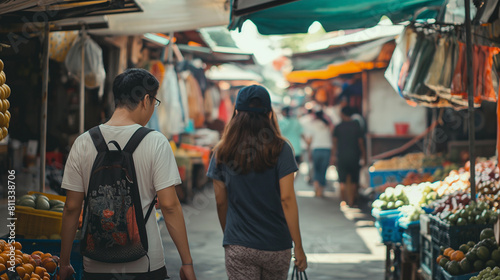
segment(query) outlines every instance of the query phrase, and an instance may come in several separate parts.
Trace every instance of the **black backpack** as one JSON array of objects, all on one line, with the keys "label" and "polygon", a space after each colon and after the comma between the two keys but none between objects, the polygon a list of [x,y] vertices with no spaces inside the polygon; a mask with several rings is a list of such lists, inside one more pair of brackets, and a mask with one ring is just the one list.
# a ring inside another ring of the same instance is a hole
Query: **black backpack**
[{"label": "black backpack", "polygon": [[148,243],[145,225],[151,213],[156,202],[156,195],[144,218],[143,213],[132,154],[145,136],[153,130],[142,127],[137,130],[130,139],[123,150],[116,141],[109,141],[119,150],[109,150],[98,126],[88,130],[98,152],[91,171],[88,190],[85,199],[83,217],[81,249],[81,255],[97,261],[111,263],[121,263],[133,261],[147,255]]}]

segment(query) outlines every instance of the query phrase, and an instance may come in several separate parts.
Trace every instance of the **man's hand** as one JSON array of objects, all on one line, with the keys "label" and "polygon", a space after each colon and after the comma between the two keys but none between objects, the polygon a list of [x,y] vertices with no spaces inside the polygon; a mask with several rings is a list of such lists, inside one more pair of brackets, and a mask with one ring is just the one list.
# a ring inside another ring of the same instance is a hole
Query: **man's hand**
[{"label": "man's hand", "polygon": [[180,271],[180,276],[181,280],[196,280],[196,277],[194,271],[193,265],[182,265]]},{"label": "man's hand", "polygon": [[305,271],[307,267],[307,261],[306,256],[304,252],[302,247],[298,248],[299,247],[295,247],[294,250],[294,254],[295,260],[294,262],[297,267],[299,271]]},{"label": "man's hand", "polygon": [[72,276],[75,272],[71,264],[67,265],[63,265],[59,267],[59,274],[60,280],[65,280],[74,279],[74,277]]}]

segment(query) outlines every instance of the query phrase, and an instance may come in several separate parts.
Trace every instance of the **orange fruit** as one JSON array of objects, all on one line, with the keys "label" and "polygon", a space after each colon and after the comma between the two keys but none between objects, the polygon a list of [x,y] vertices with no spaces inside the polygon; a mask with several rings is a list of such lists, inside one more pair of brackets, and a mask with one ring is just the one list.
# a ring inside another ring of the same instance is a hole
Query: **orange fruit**
[{"label": "orange fruit", "polygon": [[5,265],[6,264],[6,260],[1,256],[0,257],[0,264]]},{"label": "orange fruit", "polygon": [[3,280],[8,280],[9,279],[6,273],[5,273],[1,275],[0,274],[0,279]]},{"label": "orange fruit", "polygon": [[14,251],[16,256],[22,256],[23,254],[21,250],[19,249],[15,249],[15,251]]},{"label": "orange fruit", "polygon": [[43,252],[39,251],[36,251],[32,252],[31,256],[36,255],[42,256],[40,255],[45,254]]},{"label": "orange fruit", "polygon": [[25,272],[30,275],[32,275],[30,274],[34,271],[34,267],[33,265],[29,263],[26,263],[21,266],[27,271]]},{"label": "orange fruit", "polygon": [[22,266],[18,266],[17,268],[16,266],[16,271],[18,275],[22,278],[25,276],[26,272],[26,271]]},{"label": "orange fruit", "polygon": [[43,277],[48,277],[50,280],[50,274],[46,272],[45,272]]},{"label": "orange fruit", "polygon": [[6,266],[4,264],[0,264],[0,271],[2,271],[6,270]]},{"label": "orange fruit", "polygon": [[443,255],[439,255],[436,260],[437,263],[439,264],[441,260],[444,256]]},{"label": "orange fruit", "polygon": [[35,269],[35,274],[37,274],[41,278],[43,277],[45,272],[47,272],[47,271],[44,267],[38,266]]},{"label": "orange fruit", "polygon": [[52,273],[56,270],[57,266],[57,264],[54,260],[50,258],[45,258],[47,259],[44,259],[42,266],[46,269],[48,273]]},{"label": "orange fruit", "polygon": [[451,259],[452,261],[456,261],[458,262],[462,260],[465,256],[463,252],[459,250],[455,251],[451,254]]},{"label": "orange fruit", "polygon": [[43,277],[42,280],[50,280],[50,277]]},{"label": "orange fruit", "polygon": [[22,244],[19,242],[14,242],[13,245],[14,246],[16,250],[22,250]]},{"label": "orange fruit", "polygon": [[31,278],[29,274],[25,274],[24,278],[21,280],[30,280]]},{"label": "orange fruit", "polygon": [[52,254],[48,253],[45,253],[40,256],[42,260],[48,257],[52,257]]},{"label": "orange fruit", "polygon": [[27,254],[23,254],[23,263],[25,263],[25,264],[30,262],[30,255]]},{"label": "orange fruit", "polygon": [[451,254],[455,251],[451,248],[446,248],[444,251],[443,255],[449,257],[451,257]]},{"label": "orange fruit", "polygon": [[8,253],[3,252],[5,253],[0,253],[0,257],[5,261],[3,262],[4,264],[10,259],[9,256],[6,254]]},{"label": "orange fruit", "polygon": [[41,278],[39,275],[34,272],[31,274],[31,279],[33,279],[40,280]]}]

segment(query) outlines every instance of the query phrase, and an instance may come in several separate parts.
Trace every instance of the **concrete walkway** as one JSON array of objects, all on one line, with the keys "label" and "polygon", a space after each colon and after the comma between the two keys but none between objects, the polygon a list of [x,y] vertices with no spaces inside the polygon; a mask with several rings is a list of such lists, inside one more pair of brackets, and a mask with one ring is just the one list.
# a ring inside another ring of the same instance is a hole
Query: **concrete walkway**
[{"label": "concrete walkway", "polygon": [[[340,209],[338,195],[334,188],[329,187],[325,198],[315,198],[312,187],[306,184],[303,175],[299,175],[296,182],[302,238],[309,265],[307,272],[309,279],[317,280],[322,279],[328,280],[337,279],[383,279],[385,263],[385,246],[379,242],[379,235],[373,224],[373,219],[368,213],[363,213],[358,209]],[[216,212],[215,199],[212,190],[209,186],[196,195],[192,204],[183,206],[186,219],[189,239],[192,254],[198,279],[203,280],[227,279],[224,266],[224,251],[222,245],[222,234]],[[180,260],[174,245],[170,238],[163,222],[160,222],[161,229],[169,273],[172,279],[179,279]]]}]

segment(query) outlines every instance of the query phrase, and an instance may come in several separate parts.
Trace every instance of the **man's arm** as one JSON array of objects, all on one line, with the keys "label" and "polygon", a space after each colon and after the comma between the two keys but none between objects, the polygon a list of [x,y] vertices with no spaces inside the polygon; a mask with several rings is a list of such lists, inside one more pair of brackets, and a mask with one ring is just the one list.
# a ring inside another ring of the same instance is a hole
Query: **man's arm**
[{"label": "man's arm", "polygon": [[294,182],[294,173],[290,173],[279,180],[280,187],[281,199],[282,206],[287,224],[294,244],[295,262],[300,271],[304,271],[307,267],[307,263],[305,254],[302,245],[301,235],[299,225],[299,219],[298,208],[295,193],[293,182]]},{"label": "man's arm", "polygon": [[215,194],[217,207],[217,211],[220,224],[223,232],[225,231],[226,219],[228,205],[227,198],[227,190],[225,185],[223,181],[216,180],[214,178],[213,183]]},{"label": "man's arm", "polygon": [[174,185],[163,189],[157,192],[159,204],[164,218],[167,229],[179,253],[182,263],[181,273],[185,273],[188,278],[185,279],[195,279],[193,267],[193,261],[190,252],[187,235],[186,228],[181,205],[180,203]]},{"label": "man's arm", "polygon": [[64,207],[62,219],[61,236],[60,270],[60,276],[61,280],[69,278],[74,271],[70,264],[70,257],[73,244],[78,227],[80,214],[82,210],[82,205],[84,198],[84,192],[79,192],[67,190],[66,201]]}]

